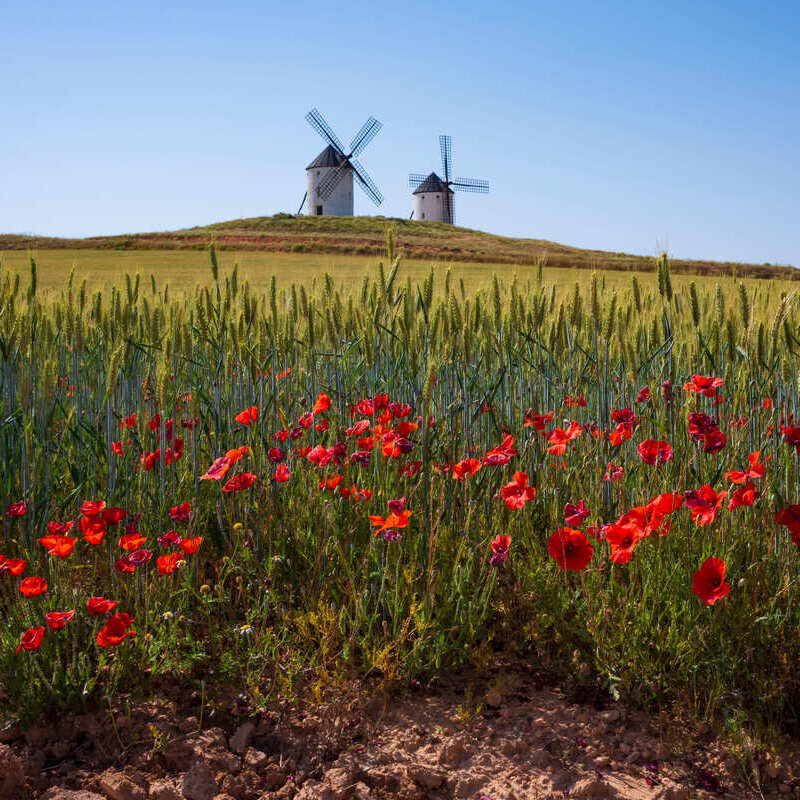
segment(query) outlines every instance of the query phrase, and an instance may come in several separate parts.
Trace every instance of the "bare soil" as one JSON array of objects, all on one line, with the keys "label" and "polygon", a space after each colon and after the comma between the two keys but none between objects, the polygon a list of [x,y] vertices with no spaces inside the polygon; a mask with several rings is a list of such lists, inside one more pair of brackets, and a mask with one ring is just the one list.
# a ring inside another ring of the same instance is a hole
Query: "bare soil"
[{"label": "bare soil", "polygon": [[509,800],[532,798],[600,798],[681,800],[698,797],[800,798],[800,743],[786,737],[770,752],[742,742],[724,742],[703,725],[691,727],[655,718],[600,698],[597,702],[577,702],[561,689],[543,685],[532,674],[499,673],[480,683],[459,677],[445,686],[372,692],[362,684],[337,692],[335,700],[254,715],[241,697],[213,710],[194,693],[168,689],[160,699],[144,702],[122,701],[111,711],[64,717],[23,730],[11,727],[0,734],[0,799],[5,800],[273,800],[422,799]]}]

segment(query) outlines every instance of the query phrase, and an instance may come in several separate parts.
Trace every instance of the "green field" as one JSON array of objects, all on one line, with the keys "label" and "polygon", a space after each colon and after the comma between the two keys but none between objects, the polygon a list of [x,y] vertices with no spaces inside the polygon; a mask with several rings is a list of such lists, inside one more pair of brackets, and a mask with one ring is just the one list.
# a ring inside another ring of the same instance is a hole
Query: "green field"
[{"label": "green field", "polygon": [[[579,248],[543,239],[507,237],[441,223],[379,217],[328,217],[279,215],[227,221],[175,231],[100,236],[78,239],[0,234],[0,252],[7,251],[14,263],[27,252],[60,251],[68,267],[77,256],[89,266],[103,264],[107,275],[116,275],[119,267],[153,271],[164,264],[164,256],[172,269],[181,268],[180,280],[192,278],[192,268],[202,268],[206,248],[213,242],[219,253],[228,253],[225,263],[238,260],[244,271],[261,269],[266,257],[280,279],[285,267],[340,269],[345,280],[348,272],[385,255],[387,230],[392,230],[397,252],[405,262],[414,261],[419,269],[410,268],[413,274],[426,275],[429,263],[464,264],[466,282],[470,267],[485,272],[479,265],[492,264],[523,268],[543,264],[569,270],[652,271],[652,256]],[[683,259],[671,259],[672,274],[719,275],[793,280],[798,271],[791,267],[769,264],[751,264]],[[95,251],[108,252],[108,263]],[[571,284],[575,275],[561,276]],[[306,279],[306,272],[295,279]]]},{"label": "green field", "polygon": [[[43,295],[56,294],[62,289],[73,267],[77,283],[86,278],[89,290],[108,289],[119,282],[125,273],[139,274],[148,282],[152,274],[161,288],[168,283],[171,292],[193,291],[196,286],[211,283],[207,252],[194,250],[98,250],[78,249],[0,250],[0,266],[21,276],[23,284],[27,281],[30,270],[30,257],[34,256],[37,266],[39,287]],[[260,291],[265,291],[273,274],[279,288],[287,288],[293,283],[310,287],[327,273],[333,277],[336,286],[346,291],[360,286],[365,275],[374,276],[379,257],[317,253],[289,253],[251,250],[233,251],[218,252],[220,267],[230,269],[238,263],[240,276]],[[515,274],[522,286],[535,279],[539,269],[533,265],[415,260],[405,260],[403,266],[403,277],[420,284],[433,266],[437,293],[443,289],[444,276],[449,267],[453,281],[463,280],[467,294],[490,288],[494,274],[503,282],[512,281]],[[543,271],[545,282],[556,287],[558,295],[573,289],[575,283],[588,284],[591,273],[585,268],[545,267]],[[608,289],[629,288],[634,274],[645,288],[656,289],[655,272],[612,270],[602,272]],[[710,284],[719,283],[724,287],[733,286],[734,279],[727,276],[698,276],[676,275],[672,278],[677,287],[687,286],[693,279]],[[795,283],[787,280],[746,279],[745,283],[755,290],[769,285],[781,290],[791,290]]]}]

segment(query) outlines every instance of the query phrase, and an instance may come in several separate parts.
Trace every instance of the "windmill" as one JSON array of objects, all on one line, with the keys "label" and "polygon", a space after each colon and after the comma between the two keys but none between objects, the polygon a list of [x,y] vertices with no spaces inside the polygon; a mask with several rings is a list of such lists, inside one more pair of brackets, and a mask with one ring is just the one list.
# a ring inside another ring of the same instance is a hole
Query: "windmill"
[{"label": "windmill", "polygon": [[307,167],[307,191],[299,210],[298,215],[307,199],[309,215],[353,216],[353,187],[354,177],[361,188],[375,205],[380,205],[383,197],[372,179],[357,159],[383,125],[371,115],[351,141],[348,154],[336,135],[317,109],[313,108],[305,118],[328,145]]},{"label": "windmill", "polygon": [[427,175],[413,173],[409,175],[409,186],[413,189],[414,204],[413,219],[438,221],[455,224],[454,190],[478,193],[489,193],[489,181],[467,178],[452,178],[452,140],[450,136],[440,134],[439,138],[443,178],[433,172]]}]

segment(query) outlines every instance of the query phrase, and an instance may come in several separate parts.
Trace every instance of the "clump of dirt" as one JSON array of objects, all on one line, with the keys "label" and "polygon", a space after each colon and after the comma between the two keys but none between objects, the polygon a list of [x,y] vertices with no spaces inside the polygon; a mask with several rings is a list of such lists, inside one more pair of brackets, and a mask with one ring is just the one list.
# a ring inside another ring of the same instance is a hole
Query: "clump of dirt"
[{"label": "clump of dirt", "polygon": [[372,694],[363,691],[307,710],[294,709],[249,716],[245,704],[235,700],[226,713],[205,709],[195,695],[182,705],[165,699],[131,705],[122,702],[111,712],[73,716],[22,730],[12,729],[0,734],[0,797],[4,800],[274,800],[381,800],[385,798],[479,800],[524,800],[528,798],[600,798],[680,800],[704,796],[800,798],[800,743],[786,739],[775,753],[725,745],[708,730],[660,729],[655,720],[616,703],[575,703],[561,690],[540,685],[529,676],[504,674],[485,684],[456,682],[450,687]]}]

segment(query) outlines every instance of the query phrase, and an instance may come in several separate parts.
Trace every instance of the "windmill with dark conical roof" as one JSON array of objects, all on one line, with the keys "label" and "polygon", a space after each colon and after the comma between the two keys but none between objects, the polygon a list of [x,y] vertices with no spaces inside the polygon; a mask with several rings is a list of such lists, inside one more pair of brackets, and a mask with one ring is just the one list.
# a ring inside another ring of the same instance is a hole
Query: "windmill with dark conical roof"
[{"label": "windmill with dark conical roof", "polygon": [[409,175],[409,185],[413,190],[414,202],[413,219],[437,221],[455,224],[454,190],[478,193],[489,193],[489,184],[486,180],[466,178],[452,178],[452,140],[450,136],[439,135],[443,178],[434,172],[427,175],[413,173]]},{"label": "windmill with dark conical roof", "polygon": [[316,108],[305,115],[308,122],[326,142],[327,146],[307,167],[307,190],[298,212],[302,211],[304,202],[308,202],[308,215],[352,216],[354,212],[353,197],[354,179],[376,206],[381,204],[383,197],[372,179],[357,159],[383,125],[373,117],[369,117],[350,143],[349,153],[345,153],[344,146]]}]

